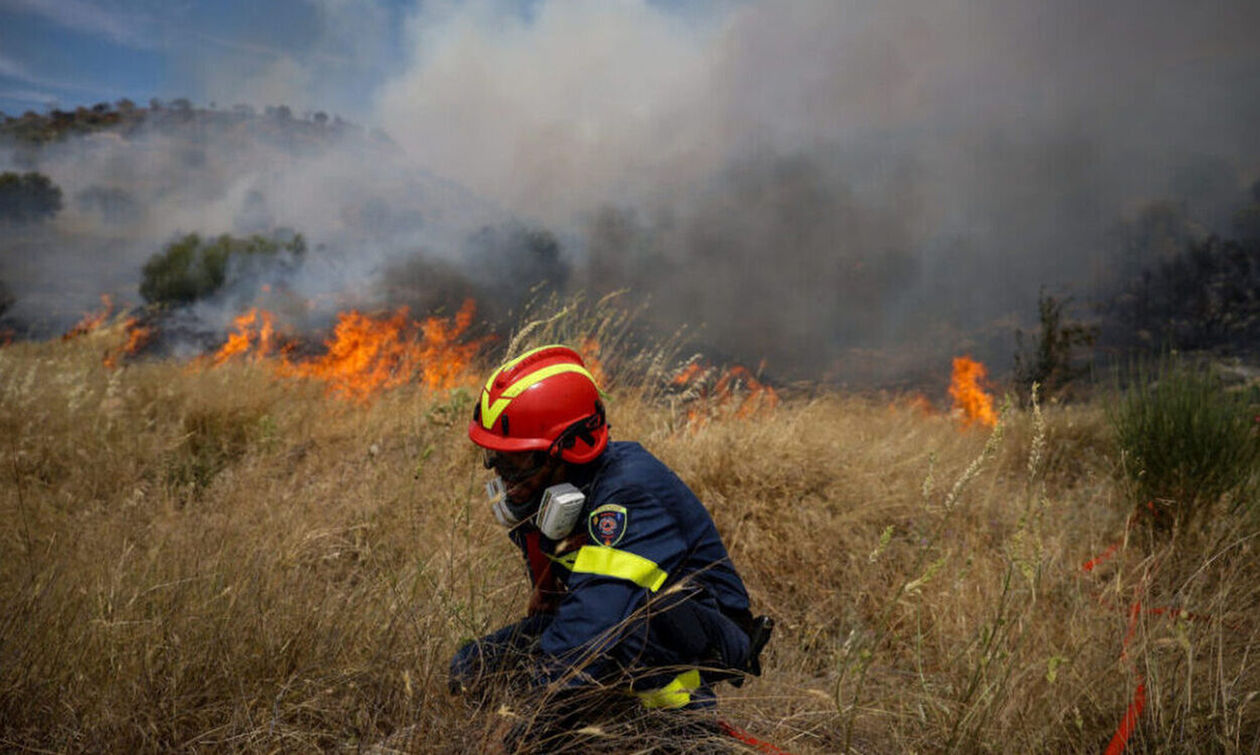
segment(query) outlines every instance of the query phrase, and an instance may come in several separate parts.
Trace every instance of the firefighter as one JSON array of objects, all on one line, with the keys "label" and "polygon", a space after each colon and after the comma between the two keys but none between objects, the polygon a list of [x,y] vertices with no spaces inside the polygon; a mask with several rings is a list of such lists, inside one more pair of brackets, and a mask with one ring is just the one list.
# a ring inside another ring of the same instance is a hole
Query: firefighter
[{"label": "firefighter", "polygon": [[533,585],[526,618],[459,649],[451,663],[452,692],[482,692],[490,680],[508,678],[536,692],[616,690],[620,698],[648,708],[691,709],[714,706],[713,684],[723,680],[742,683],[745,673],[760,674],[758,656],[773,626],[768,618],[751,616],[748,594],[707,511],[688,487],[668,468],[636,442],[612,442],[599,388],[576,351],[556,345],[531,350],[496,369],[485,383],[468,429],[471,440],[482,448],[484,465],[498,475],[492,484],[494,517],[523,554]]}]

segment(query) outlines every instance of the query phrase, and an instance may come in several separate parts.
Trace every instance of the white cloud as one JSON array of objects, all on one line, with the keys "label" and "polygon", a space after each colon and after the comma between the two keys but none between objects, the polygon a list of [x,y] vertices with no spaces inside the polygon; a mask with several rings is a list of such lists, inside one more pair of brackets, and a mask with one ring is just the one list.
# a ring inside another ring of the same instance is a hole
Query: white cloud
[{"label": "white cloud", "polygon": [[286,104],[297,110],[314,109],[340,113],[354,117],[361,115],[365,93],[379,81],[389,46],[381,43],[391,36],[391,15],[382,0],[303,0],[308,12],[316,16],[308,38],[282,48],[259,42],[225,38],[198,31],[193,33],[194,39],[206,43],[197,55],[201,58],[199,65],[191,66],[207,99],[222,102],[246,102],[257,106]]},{"label": "white cloud", "polygon": [[210,86],[210,98],[225,102],[244,102],[262,106],[267,105],[290,104],[300,107],[304,106],[306,97],[317,86],[311,69],[288,56],[282,56],[264,65],[250,66],[246,72],[233,71],[226,81]]},{"label": "white cloud", "polygon": [[[0,75],[19,81],[25,84],[54,89],[88,92],[98,95],[111,96],[120,95],[119,91],[112,87],[80,81],[63,81],[33,74],[22,63],[0,55]],[[56,96],[48,95],[40,99],[26,101],[54,102],[58,100]],[[27,89],[27,94],[32,93]]]},{"label": "white cloud", "polygon": [[0,53],[0,76],[5,76],[11,78],[27,81],[29,75],[24,66]]},{"label": "white cloud", "polygon": [[316,8],[321,20],[321,37],[309,52],[312,57],[323,62],[345,66],[365,68],[375,67],[383,53],[381,42],[387,36],[390,14],[381,2],[361,0],[307,0]]},{"label": "white cloud", "polygon": [[31,90],[0,90],[0,100],[9,100],[51,106],[56,104],[60,101],[57,96],[49,93]]},{"label": "white cloud", "polygon": [[215,46],[236,52],[242,52],[262,57],[275,59],[284,55],[284,51],[274,47],[223,38],[198,31],[194,31],[189,34],[193,39],[205,42]]},{"label": "white cloud", "polygon": [[[191,36],[196,39],[224,49],[270,59],[291,58],[296,54],[277,47],[255,43],[229,39],[211,35],[201,32],[192,32]],[[342,65],[351,64],[351,60],[344,56],[331,54],[315,49],[301,50],[301,57],[326,63]]]},{"label": "white cloud", "polygon": [[16,9],[32,13],[70,30],[108,39],[115,43],[129,47],[145,49],[160,46],[154,37],[146,32],[152,25],[151,20],[144,15],[115,8],[105,8],[84,0],[8,0],[9,4]]}]

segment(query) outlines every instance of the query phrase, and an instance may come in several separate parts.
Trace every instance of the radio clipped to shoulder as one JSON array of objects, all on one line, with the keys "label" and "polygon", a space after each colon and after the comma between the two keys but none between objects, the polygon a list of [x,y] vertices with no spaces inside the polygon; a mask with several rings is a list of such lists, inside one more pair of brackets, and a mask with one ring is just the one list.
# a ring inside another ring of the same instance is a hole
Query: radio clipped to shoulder
[{"label": "radio clipped to shoulder", "polygon": [[537,525],[544,536],[553,541],[558,541],[568,536],[574,528],[580,516],[585,499],[584,493],[570,483],[561,483],[547,488],[543,493],[537,517]]}]

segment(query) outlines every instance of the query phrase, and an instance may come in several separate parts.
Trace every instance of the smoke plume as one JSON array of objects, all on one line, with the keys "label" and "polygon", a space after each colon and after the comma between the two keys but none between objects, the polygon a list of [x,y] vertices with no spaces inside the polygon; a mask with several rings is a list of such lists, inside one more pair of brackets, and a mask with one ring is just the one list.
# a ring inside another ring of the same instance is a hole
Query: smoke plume
[{"label": "smoke plume", "polygon": [[852,374],[852,350],[927,343],[1009,356],[1012,318],[1032,316],[1040,286],[1089,294],[1107,282],[1117,226],[1153,199],[1180,202],[1207,222],[1225,217],[1260,169],[1260,145],[1252,134],[1260,108],[1260,59],[1252,43],[1260,9],[1244,1],[1189,8],[1177,2],[1066,3],[998,2],[838,3],[707,3],[676,13],[645,2],[540,2],[521,15],[487,3],[437,8],[413,20],[413,66],[382,90],[380,113],[386,128],[417,160],[522,214],[580,234],[584,285],[600,289],[626,286],[652,297],[661,324],[701,326],[711,345],[747,361],[767,357],[775,367],[800,375]]},{"label": "smoke plume", "polygon": [[[513,311],[535,283],[596,293],[625,288],[651,303],[649,320],[667,332],[685,324],[716,355],[753,365],[764,359],[779,376],[868,381],[904,377],[962,350],[1009,365],[1013,327],[1034,317],[1041,287],[1089,297],[1147,263],[1157,243],[1134,251],[1132,226],[1167,205],[1194,234],[1223,230],[1259,173],[1260,55],[1254,43],[1260,7],[1245,0],[1193,5],[1167,0],[1053,3],[956,0],[882,3],[697,0],[674,8],[646,0],[425,3],[408,18],[397,60],[373,61],[373,40],[391,20],[378,3],[357,16],[349,3],[314,3],[323,53],[252,68],[231,61],[253,40],[215,40],[223,65],[197,57],[219,102],[294,96],[302,107],[351,100],[336,69],[381,70],[365,121],[389,134],[304,146],[283,129],[245,140],[233,129],[88,136],[30,154],[1,157],[10,167],[46,171],[66,192],[67,208],[44,229],[23,231],[0,271],[16,300],[7,317],[63,328],[105,288],[132,297],[141,264],[177,232],[248,233],[288,227],[306,235],[313,253],[285,283],[312,327],[338,307],[374,303],[448,308],[464,294],[482,296],[491,310]],[[200,305],[193,315],[211,327],[221,327],[248,292]]]}]

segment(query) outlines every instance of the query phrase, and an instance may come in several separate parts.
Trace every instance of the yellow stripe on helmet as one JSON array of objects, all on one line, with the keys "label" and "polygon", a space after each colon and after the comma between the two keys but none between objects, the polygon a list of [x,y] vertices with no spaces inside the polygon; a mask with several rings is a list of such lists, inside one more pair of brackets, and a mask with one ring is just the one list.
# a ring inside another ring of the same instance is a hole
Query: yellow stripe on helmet
[{"label": "yellow stripe on helmet", "polygon": [[510,403],[511,399],[505,398],[497,399],[492,406],[489,402],[489,396],[488,392],[483,392],[481,400],[481,419],[483,426],[487,430],[491,428],[500,415]]},{"label": "yellow stripe on helmet", "polygon": [[552,344],[532,349],[503,364],[491,374],[484,386],[484,391],[489,392],[494,381],[503,373],[511,369],[530,356],[546,349],[555,348],[556,345]]},{"label": "yellow stripe on helmet", "polygon": [[530,387],[550,377],[566,373],[579,373],[595,384],[594,379],[586,369],[578,365],[565,363],[554,365],[529,373],[507,387],[493,403],[490,402],[490,385],[493,381],[494,376],[483,391],[481,398],[481,420],[484,427],[489,430],[513,399]]}]

